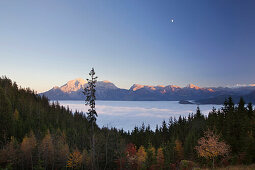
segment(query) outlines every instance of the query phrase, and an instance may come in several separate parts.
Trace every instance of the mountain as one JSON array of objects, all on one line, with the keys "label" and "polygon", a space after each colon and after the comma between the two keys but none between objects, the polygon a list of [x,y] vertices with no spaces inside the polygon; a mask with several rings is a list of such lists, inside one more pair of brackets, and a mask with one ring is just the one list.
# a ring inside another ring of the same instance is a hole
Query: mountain
[{"label": "mountain", "polygon": [[[239,93],[239,95],[236,91],[233,93],[219,95],[215,97],[211,97],[203,99],[195,100],[194,104],[195,103],[200,104],[223,104],[226,99],[230,97],[231,97],[234,103],[237,104],[240,100],[241,96],[243,98],[246,103],[248,103],[250,102],[254,104],[255,102],[255,90],[248,93],[248,94],[243,91],[240,92],[240,89],[238,89]],[[250,90],[250,88],[248,88],[249,90],[246,89],[246,92]],[[246,94],[243,94],[244,93]]]},{"label": "mountain", "polygon": [[133,100],[164,100],[168,101],[175,100],[191,100],[200,99],[206,96],[210,96],[214,95],[214,94],[213,90],[205,88],[201,88],[192,84],[190,84],[187,86],[183,88],[175,85],[161,86],[163,85],[153,86],[135,84],[129,89],[131,96],[129,97],[133,97]]},{"label": "mountain", "polygon": [[[197,104],[222,104],[225,100],[226,97],[232,96],[236,100],[240,98],[240,96],[244,96],[247,100],[255,102],[255,86],[244,86],[231,88],[229,87],[220,87],[202,88],[192,84],[187,85],[186,87],[182,87],[174,85],[170,85],[164,86],[163,85],[153,86],[137,84],[132,85],[129,89],[123,89],[119,88],[109,81],[98,81],[96,85],[96,94],[97,100],[102,100],[135,101],[176,101],[193,100]],[[40,94],[45,96],[52,100],[83,100],[86,98],[82,92],[85,87],[86,87],[87,83],[84,79],[78,78],[73,80],[69,81],[65,84],[59,87],[54,87],[48,91]]]},{"label": "mountain", "polygon": [[[85,87],[86,87],[87,83],[84,79],[80,78],[79,78],[69,81],[68,82],[60,87],[56,86],[51,89],[50,90],[40,94],[41,95],[43,95],[47,97],[51,100],[84,100],[84,95],[82,92]],[[120,89],[117,87],[112,83],[108,81],[98,81],[96,84],[96,93],[97,99],[102,100],[115,100],[119,98],[125,90],[124,89]]]}]

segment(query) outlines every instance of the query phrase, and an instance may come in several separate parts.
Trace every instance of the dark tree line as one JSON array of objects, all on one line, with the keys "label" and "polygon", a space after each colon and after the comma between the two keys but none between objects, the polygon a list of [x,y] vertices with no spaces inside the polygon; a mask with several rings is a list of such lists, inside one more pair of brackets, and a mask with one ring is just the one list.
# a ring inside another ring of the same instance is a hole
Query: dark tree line
[{"label": "dark tree line", "polygon": [[[206,161],[198,157],[194,148],[197,144],[198,139],[203,136],[203,132],[209,129],[220,135],[225,142],[230,145],[231,151],[230,155],[228,157],[217,160],[219,164],[238,164],[245,163],[249,164],[255,162],[255,113],[252,104],[250,103],[246,105],[242,97],[238,105],[234,105],[232,98],[228,98],[225,102],[222,108],[217,111],[214,107],[207,117],[203,116],[198,106],[196,114],[191,114],[187,117],[179,117],[178,119],[170,118],[168,122],[163,121],[162,125],[159,127],[157,126],[155,131],[151,130],[149,124],[146,128],[143,124],[141,127],[135,127],[133,131],[126,136],[127,141],[136,145],[137,147],[142,146],[148,147],[151,145],[157,148],[159,147],[163,147],[164,151],[166,167],[169,164],[175,163],[183,159],[197,161],[195,162],[206,163]],[[181,154],[176,151],[176,144],[180,143],[182,148],[181,150]]]},{"label": "dark tree line", "polygon": [[[229,155],[225,157],[218,157],[215,161],[216,165],[240,164],[245,163],[249,164],[255,162],[255,113],[251,103],[247,104],[241,98],[238,105],[234,105],[232,99],[228,98],[220,110],[213,109],[206,118],[197,107],[196,114],[191,114],[187,117],[171,118],[163,123],[154,130],[147,126],[143,125],[139,127],[135,127],[131,132],[126,132],[122,130],[103,128],[99,128],[95,123],[95,147],[94,145],[95,156],[94,160],[97,169],[173,169],[184,164],[192,164],[194,161],[198,166],[210,166],[206,159],[199,157],[195,149],[199,140],[207,129],[209,129],[220,135],[222,139],[230,146],[231,151]],[[73,168],[82,169],[91,169],[91,137],[90,124],[89,120],[84,113],[70,110],[61,106],[56,102],[51,102],[46,98],[37,94],[29,88],[25,89],[18,87],[16,83],[3,76],[0,80],[0,168],[26,169],[66,169],[67,165]]]}]

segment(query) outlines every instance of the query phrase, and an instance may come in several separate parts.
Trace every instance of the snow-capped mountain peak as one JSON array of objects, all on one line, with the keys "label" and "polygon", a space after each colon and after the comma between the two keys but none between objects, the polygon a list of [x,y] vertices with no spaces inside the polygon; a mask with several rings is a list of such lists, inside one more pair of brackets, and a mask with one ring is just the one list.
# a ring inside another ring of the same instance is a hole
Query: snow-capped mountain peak
[{"label": "snow-capped mountain peak", "polygon": [[113,83],[107,80],[104,80],[101,82],[106,83]]},{"label": "snow-capped mountain peak", "polygon": [[188,83],[187,88],[196,89],[197,90],[201,89],[201,88],[193,84],[189,84]]},{"label": "snow-capped mountain peak", "polygon": [[134,84],[130,89],[132,91],[136,91],[140,89],[144,88],[152,90],[156,90],[155,86],[143,85],[138,84]]},{"label": "snow-capped mountain peak", "polygon": [[[222,95],[237,94],[241,95],[251,93],[249,92],[255,91],[255,85],[251,84],[252,85],[246,87],[232,88],[213,88],[215,87],[209,88],[202,88],[197,86],[193,84],[189,84],[188,86],[182,87],[174,85],[168,85],[164,86],[160,85],[154,86],[147,85],[135,84],[129,89],[122,89],[117,87],[110,81],[105,80],[103,81],[97,81],[96,86],[96,94],[98,100],[140,100],[144,101],[149,100],[149,101],[154,100],[197,100],[205,98],[217,97],[217,95]],[[68,81],[67,83],[60,87],[56,86],[52,88],[52,89],[40,94],[46,96],[53,100],[84,100],[84,95],[82,92],[85,86],[87,86],[87,81],[81,78],[78,78],[73,80]]]},{"label": "snow-capped mountain peak", "polygon": [[78,78],[73,80],[68,81],[65,85],[61,86],[60,88],[63,92],[70,93],[74,91],[78,91],[80,89],[84,87],[87,82],[83,79],[82,78]]}]

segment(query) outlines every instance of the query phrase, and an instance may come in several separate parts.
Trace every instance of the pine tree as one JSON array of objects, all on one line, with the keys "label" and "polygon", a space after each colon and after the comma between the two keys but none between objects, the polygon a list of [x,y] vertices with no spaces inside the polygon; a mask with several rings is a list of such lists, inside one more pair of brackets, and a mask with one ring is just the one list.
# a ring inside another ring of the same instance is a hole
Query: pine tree
[{"label": "pine tree", "polygon": [[88,85],[84,88],[84,92],[83,92],[86,97],[85,104],[90,106],[90,109],[88,109],[87,116],[89,123],[90,121],[91,126],[92,140],[91,139],[92,145],[91,154],[92,154],[91,158],[92,164],[92,170],[96,169],[95,162],[95,140],[94,127],[96,123],[96,119],[97,115],[95,108],[95,103],[96,97],[95,93],[96,91],[95,86],[96,88],[97,77],[95,77],[95,72],[93,67],[89,74],[91,77],[91,79],[87,79],[88,83]]},{"label": "pine tree", "polygon": [[156,149],[151,145],[150,145],[147,150],[147,153],[146,166],[147,169],[155,169],[156,163]]},{"label": "pine tree", "polygon": [[9,99],[4,90],[0,87],[0,142],[0,147],[2,147],[4,143],[5,145],[10,138],[12,134],[13,125],[14,121],[11,107],[11,103]]},{"label": "pine tree", "polygon": [[63,134],[59,128],[53,137],[54,151],[54,156],[55,168],[59,169],[65,165],[69,154],[69,147],[67,143],[66,142],[66,137],[64,133]]}]

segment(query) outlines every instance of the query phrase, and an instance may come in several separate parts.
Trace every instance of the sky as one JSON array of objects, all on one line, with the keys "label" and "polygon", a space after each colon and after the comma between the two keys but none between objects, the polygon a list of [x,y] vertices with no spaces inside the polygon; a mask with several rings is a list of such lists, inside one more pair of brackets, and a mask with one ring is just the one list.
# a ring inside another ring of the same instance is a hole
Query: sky
[{"label": "sky", "polygon": [[255,59],[255,0],[249,0],[112,0],[35,0],[1,0],[0,5],[0,76],[5,75],[23,87],[29,87],[39,92],[47,91],[54,86],[60,86],[75,78],[88,78],[88,73],[93,66],[100,80],[109,80],[119,87],[128,89],[132,84],[161,85],[167,85],[172,84],[182,86],[192,83],[202,87],[225,86],[240,84],[255,84],[255,71],[254,67]]}]

